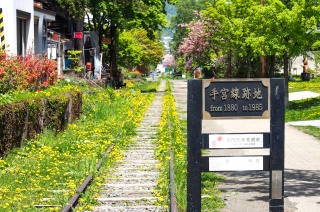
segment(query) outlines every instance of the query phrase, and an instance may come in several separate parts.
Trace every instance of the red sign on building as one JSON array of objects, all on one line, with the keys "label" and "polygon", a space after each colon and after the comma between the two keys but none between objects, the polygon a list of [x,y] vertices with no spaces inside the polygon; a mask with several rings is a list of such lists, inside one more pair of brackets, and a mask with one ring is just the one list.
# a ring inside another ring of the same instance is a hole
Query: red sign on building
[{"label": "red sign on building", "polygon": [[55,33],[53,34],[52,35],[52,40],[57,41],[59,41],[59,35]]},{"label": "red sign on building", "polygon": [[102,38],[101,42],[105,44],[111,44],[111,38]]},{"label": "red sign on building", "polygon": [[82,39],[83,37],[83,32],[74,32],[74,38],[78,39]]}]

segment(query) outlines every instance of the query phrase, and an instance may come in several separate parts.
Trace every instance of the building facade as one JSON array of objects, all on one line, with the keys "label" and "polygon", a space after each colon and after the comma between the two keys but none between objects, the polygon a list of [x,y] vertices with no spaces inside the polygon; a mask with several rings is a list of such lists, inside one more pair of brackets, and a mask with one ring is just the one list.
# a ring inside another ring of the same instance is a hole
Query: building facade
[{"label": "building facade", "polygon": [[11,0],[9,1],[0,1],[0,8],[2,9],[3,21],[3,27],[4,41],[5,47],[8,53],[14,55],[25,55],[29,50],[34,52],[34,16],[33,0]]},{"label": "building facade", "polygon": [[42,9],[40,5],[36,3],[32,0],[11,0],[7,1],[0,1],[0,7],[2,12],[3,22],[3,27],[4,41],[0,41],[5,44],[4,48],[6,49],[9,55],[20,55],[24,56],[28,53],[42,54],[47,52],[47,44],[48,38],[47,23],[55,20],[55,13]]}]

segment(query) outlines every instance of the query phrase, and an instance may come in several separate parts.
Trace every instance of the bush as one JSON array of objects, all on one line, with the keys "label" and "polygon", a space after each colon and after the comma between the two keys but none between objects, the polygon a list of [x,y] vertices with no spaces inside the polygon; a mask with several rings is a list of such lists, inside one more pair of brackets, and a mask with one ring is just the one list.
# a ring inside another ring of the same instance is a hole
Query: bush
[{"label": "bush", "polygon": [[56,133],[65,129],[68,123],[79,118],[82,104],[82,93],[78,91],[73,91],[68,94],[63,93],[50,96],[46,98],[37,98],[29,99],[9,104],[0,105],[0,157],[14,147],[20,146],[23,140],[33,138],[38,134],[42,132],[46,129],[50,129]]},{"label": "bush", "polygon": [[142,77],[141,73],[140,73],[136,71],[132,72],[128,72],[128,78],[131,79],[141,79]]},{"label": "bush", "polygon": [[0,93],[5,93],[11,90],[26,90],[35,91],[46,88],[50,85],[54,85],[56,81],[57,73],[56,61],[48,59],[44,57],[28,55],[24,58],[18,56],[7,58],[0,56]]},{"label": "bush", "polygon": [[4,153],[13,148],[14,147],[19,146],[21,143],[22,138],[26,123],[25,122],[27,115],[28,105],[22,102],[18,102],[18,103],[3,105],[0,106],[0,156]]}]

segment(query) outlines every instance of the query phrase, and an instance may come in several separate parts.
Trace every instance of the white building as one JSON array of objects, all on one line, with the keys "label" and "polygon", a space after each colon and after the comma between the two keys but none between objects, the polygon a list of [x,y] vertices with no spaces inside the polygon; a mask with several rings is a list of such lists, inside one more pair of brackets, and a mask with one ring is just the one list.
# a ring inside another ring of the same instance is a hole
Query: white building
[{"label": "white building", "polygon": [[32,0],[0,0],[0,9],[2,10],[3,24],[3,30],[4,40],[1,40],[1,43],[4,43],[6,49],[9,55],[20,55],[24,56],[28,53],[35,53],[37,54],[47,52],[47,21],[55,21],[55,13],[45,10],[41,8],[41,4],[36,3]]}]

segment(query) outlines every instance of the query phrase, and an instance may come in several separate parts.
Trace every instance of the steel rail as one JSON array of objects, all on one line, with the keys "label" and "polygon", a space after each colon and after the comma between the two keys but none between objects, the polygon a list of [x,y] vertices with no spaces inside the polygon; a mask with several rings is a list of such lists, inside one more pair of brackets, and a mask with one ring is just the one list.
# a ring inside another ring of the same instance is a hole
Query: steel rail
[{"label": "steel rail", "polygon": [[[70,200],[62,211],[63,212],[68,212],[72,211],[72,208],[76,207],[76,206],[81,195],[82,194],[86,191],[87,187],[90,185],[93,178],[94,177],[92,173],[90,173],[86,178],[78,189],[77,191]],[[96,170],[99,171],[104,160],[108,155],[114,146],[114,144],[112,144],[103,155],[98,162],[97,167],[96,165]]]},{"label": "steel rail", "polygon": [[[170,211],[172,212],[176,212],[177,210],[176,198],[175,193],[175,188],[174,171],[174,161],[173,144],[172,136],[170,136],[170,165],[169,169],[170,185]],[[171,135],[171,105],[169,105],[169,110],[170,116],[168,125],[169,135]]]}]

